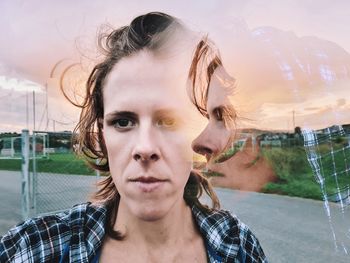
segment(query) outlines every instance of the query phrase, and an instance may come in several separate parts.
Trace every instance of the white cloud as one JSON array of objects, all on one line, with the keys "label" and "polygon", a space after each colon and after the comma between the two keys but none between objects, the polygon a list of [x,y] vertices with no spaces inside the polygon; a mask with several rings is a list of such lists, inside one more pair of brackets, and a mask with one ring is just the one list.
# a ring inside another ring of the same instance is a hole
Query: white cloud
[{"label": "white cloud", "polygon": [[30,92],[34,91],[36,92],[40,92],[40,93],[44,91],[44,87],[34,82],[27,80],[22,80],[15,78],[10,78],[6,76],[0,76],[0,87],[5,90],[10,90],[18,92]]}]

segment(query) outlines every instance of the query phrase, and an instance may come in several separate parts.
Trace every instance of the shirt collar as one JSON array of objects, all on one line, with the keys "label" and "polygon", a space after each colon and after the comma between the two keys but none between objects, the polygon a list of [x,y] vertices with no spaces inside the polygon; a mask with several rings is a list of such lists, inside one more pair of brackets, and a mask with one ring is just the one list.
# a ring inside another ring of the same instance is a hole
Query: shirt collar
[{"label": "shirt collar", "polygon": [[207,213],[203,212],[196,206],[192,206],[192,212],[196,222],[203,237],[205,241],[207,246],[209,246],[216,252],[218,256],[225,259],[232,260],[237,257],[238,252],[240,243],[239,234],[239,228],[237,219],[231,216],[229,212],[222,210],[215,210],[211,212]]},{"label": "shirt collar", "polygon": [[[193,216],[196,222],[200,232],[205,241],[206,245],[213,249],[221,258],[229,259],[233,259],[237,257],[240,242],[238,221],[228,212],[223,210],[215,210],[208,213],[203,212],[195,205],[191,207]],[[91,256],[96,254],[99,250],[103,241],[105,233],[106,215],[107,211],[106,207],[102,205],[86,205],[86,217],[84,227],[84,232],[86,236],[87,254]]]}]

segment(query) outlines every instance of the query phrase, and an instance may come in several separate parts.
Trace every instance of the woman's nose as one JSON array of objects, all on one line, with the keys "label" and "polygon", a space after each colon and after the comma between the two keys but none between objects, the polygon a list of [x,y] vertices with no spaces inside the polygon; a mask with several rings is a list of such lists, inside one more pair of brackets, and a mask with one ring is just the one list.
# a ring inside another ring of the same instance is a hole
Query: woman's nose
[{"label": "woman's nose", "polygon": [[159,148],[160,143],[157,138],[157,137],[151,127],[147,128],[148,127],[144,128],[141,128],[135,142],[135,146],[132,152],[132,158],[136,161],[147,162],[152,161],[154,162],[160,159],[161,155],[161,152]]},{"label": "woman's nose", "polygon": [[192,142],[192,147],[193,151],[206,157],[207,161],[209,161],[212,157],[217,151],[217,150],[214,143],[212,141],[207,135],[207,133],[208,132],[204,131]]},{"label": "woman's nose", "polygon": [[133,159],[136,161],[146,162],[151,161],[156,161],[160,158],[159,157],[157,154],[153,153],[149,154],[150,153],[141,152],[140,153],[136,153],[133,155]]}]

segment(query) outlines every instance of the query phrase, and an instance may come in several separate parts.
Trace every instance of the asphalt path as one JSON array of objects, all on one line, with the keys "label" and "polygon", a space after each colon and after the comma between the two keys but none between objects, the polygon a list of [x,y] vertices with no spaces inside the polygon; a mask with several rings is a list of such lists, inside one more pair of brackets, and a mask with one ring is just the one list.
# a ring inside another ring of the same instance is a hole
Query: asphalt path
[{"label": "asphalt path", "polygon": [[[249,226],[258,238],[270,262],[303,262],[307,263],[318,262],[330,262],[335,263],[350,262],[350,255],[347,255],[343,252],[336,252],[328,218],[324,211],[323,202],[275,195],[236,191],[218,188],[216,191],[221,201],[223,208],[229,210],[240,218],[240,220]],[[16,172],[0,171],[0,235],[4,234],[10,227],[21,221],[20,190],[20,173]],[[94,186],[94,178],[86,177],[82,178],[78,176],[75,183],[71,182],[72,186],[77,185],[82,185],[84,190],[90,183],[90,191]],[[70,199],[72,203],[81,202],[82,195],[80,190],[74,189],[64,193],[65,196],[70,195]],[[340,229],[346,230],[345,223],[343,226],[343,221],[333,217],[332,222]],[[49,175],[49,181],[55,181],[59,182],[60,175]],[[51,200],[50,203],[58,206],[59,200]],[[338,209],[334,203],[330,209]]]},{"label": "asphalt path", "polygon": [[[85,202],[96,189],[96,177],[94,176],[56,174],[52,173],[48,174],[40,173],[38,175],[39,184],[38,182],[37,210],[36,213],[41,214],[49,213],[55,211],[60,211],[69,208],[75,204]],[[0,170],[0,235],[4,234],[9,228],[22,221],[21,204],[21,172],[3,171]]]},{"label": "asphalt path", "polygon": [[[323,202],[299,198],[248,192],[234,191],[227,189],[217,189],[218,196],[222,203],[222,207],[237,215],[239,219],[249,226],[253,232],[258,238],[266,254],[271,262],[287,262],[310,263],[314,262],[341,263],[350,262],[350,256],[339,250],[336,253],[333,237],[328,218],[325,213],[323,206]],[[342,219],[335,216],[332,219],[333,226],[338,230],[345,231],[349,223],[346,225]],[[331,209],[338,212],[338,207],[334,204],[331,204]],[[346,246],[350,247],[349,242]]]}]

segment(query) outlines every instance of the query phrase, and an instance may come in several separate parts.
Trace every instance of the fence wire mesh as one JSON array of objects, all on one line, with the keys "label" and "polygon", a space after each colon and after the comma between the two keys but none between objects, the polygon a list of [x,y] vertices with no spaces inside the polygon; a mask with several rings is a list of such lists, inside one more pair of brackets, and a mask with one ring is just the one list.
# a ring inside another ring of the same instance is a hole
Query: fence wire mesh
[{"label": "fence wire mesh", "polygon": [[[16,171],[22,174],[18,194],[21,195],[22,217],[24,219],[32,216],[64,210],[69,208],[78,203],[86,202],[96,190],[96,185],[99,175],[94,171],[88,168],[84,161],[73,153],[71,144],[72,136],[72,132],[34,132],[30,135],[28,131],[24,130],[22,134],[14,133],[2,135],[0,139],[0,170]],[[27,165],[22,165],[27,161]]]},{"label": "fence wire mesh", "polygon": [[34,146],[33,155],[34,156],[32,169],[34,182],[33,187],[34,198],[32,202],[35,214],[42,214],[66,209],[78,203],[85,202],[95,190],[98,176],[95,172],[88,168],[82,159],[78,157],[73,153],[71,145],[72,133],[68,132],[60,133],[52,133],[34,132],[33,135]]}]

